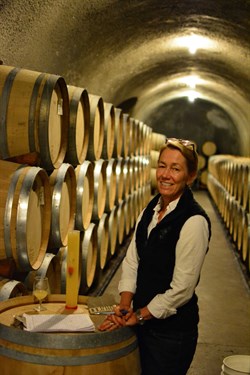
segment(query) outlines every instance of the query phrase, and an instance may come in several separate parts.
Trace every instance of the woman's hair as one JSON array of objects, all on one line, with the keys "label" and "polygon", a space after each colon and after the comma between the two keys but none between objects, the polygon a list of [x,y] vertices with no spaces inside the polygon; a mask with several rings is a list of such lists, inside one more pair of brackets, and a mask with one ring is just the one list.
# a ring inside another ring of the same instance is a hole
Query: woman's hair
[{"label": "woman's hair", "polygon": [[196,150],[196,145],[194,141],[174,138],[166,138],[166,143],[162,147],[160,150],[159,158],[164,150],[169,148],[172,149],[178,149],[182,154],[185,158],[187,163],[187,167],[190,174],[197,174],[198,166],[198,154]]}]

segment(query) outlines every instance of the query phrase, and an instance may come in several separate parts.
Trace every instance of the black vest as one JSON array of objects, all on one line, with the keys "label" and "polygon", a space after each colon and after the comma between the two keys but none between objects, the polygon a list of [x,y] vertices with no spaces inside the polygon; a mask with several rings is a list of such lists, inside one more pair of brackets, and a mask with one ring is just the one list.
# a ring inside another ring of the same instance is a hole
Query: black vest
[{"label": "black vest", "polygon": [[[175,264],[175,251],[180,232],[182,227],[188,218],[197,214],[205,217],[209,226],[209,239],[211,234],[211,226],[209,218],[201,206],[196,202],[190,189],[186,188],[174,210],[163,218],[159,224],[153,229],[148,238],[147,233],[147,228],[152,219],[154,211],[153,210],[160,196],[159,194],[153,198],[146,208],[137,227],[136,236],[136,243],[138,254],[140,259],[138,267],[137,280],[137,286],[133,301],[134,310],[146,306],[152,299],[155,295],[163,293],[170,288]],[[146,322],[149,325],[160,326],[162,330],[164,325],[170,329],[178,329],[185,330],[194,328],[198,324],[199,318],[197,301],[197,297],[194,292],[193,298],[184,305],[176,310],[178,313],[166,319],[153,319]]]}]

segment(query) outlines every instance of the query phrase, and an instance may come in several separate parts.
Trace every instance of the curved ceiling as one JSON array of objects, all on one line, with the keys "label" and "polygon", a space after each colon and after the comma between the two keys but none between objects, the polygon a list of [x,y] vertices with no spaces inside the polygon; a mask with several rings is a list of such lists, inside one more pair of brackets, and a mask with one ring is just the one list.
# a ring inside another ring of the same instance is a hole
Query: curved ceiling
[{"label": "curved ceiling", "polygon": [[193,138],[200,145],[205,139],[216,140],[222,153],[250,155],[250,39],[249,35],[250,23],[250,4],[249,0],[165,0],[136,0],[132,1],[114,0],[35,0],[5,0],[0,2],[1,52],[0,58],[5,64],[62,75],[69,84],[87,88],[89,93],[102,96],[104,100],[122,108],[132,116],[143,121],[156,131],[173,136]]}]

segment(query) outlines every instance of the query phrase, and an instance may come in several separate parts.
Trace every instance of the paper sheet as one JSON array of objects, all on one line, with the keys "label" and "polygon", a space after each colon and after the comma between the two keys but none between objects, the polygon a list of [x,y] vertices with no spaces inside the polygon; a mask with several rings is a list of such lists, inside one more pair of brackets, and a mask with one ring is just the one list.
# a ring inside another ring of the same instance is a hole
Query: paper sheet
[{"label": "paper sheet", "polygon": [[23,318],[25,319],[24,330],[35,332],[88,332],[95,331],[95,327],[93,322],[88,314],[49,314],[41,315],[43,314],[36,315],[32,315],[23,313]]}]

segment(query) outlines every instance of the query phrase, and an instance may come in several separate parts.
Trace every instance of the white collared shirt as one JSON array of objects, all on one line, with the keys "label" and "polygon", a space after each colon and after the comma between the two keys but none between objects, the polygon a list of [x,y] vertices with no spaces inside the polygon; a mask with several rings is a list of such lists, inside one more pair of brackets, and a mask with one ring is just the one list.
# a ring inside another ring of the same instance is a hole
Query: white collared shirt
[{"label": "white collared shirt", "polygon": [[[198,281],[208,245],[209,230],[207,221],[202,215],[196,215],[191,217],[186,221],[181,230],[179,239],[176,245],[176,261],[172,280],[170,286],[172,287],[164,292],[166,293],[156,295],[147,306],[151,314],[155,317],[161,319],[169,317],[177,312],[177,308],[183,305],[190,300],[192,296]],[[122,264],[122,275],[118,287],[119,293],[126,291],[135,293],[136,289],[137,270],[139,260],[135,240],[136,229]],[[148,235],[153,228],[158,224],[158,213],[160,209],[160,198],[154,209],[154,213],[151,221],[148,227]],[[174,201],[170,202],[165,212],[163,218],[176,208],[179,198]],[[137,219],[136,228],[143,214],[144,209]]]}]

